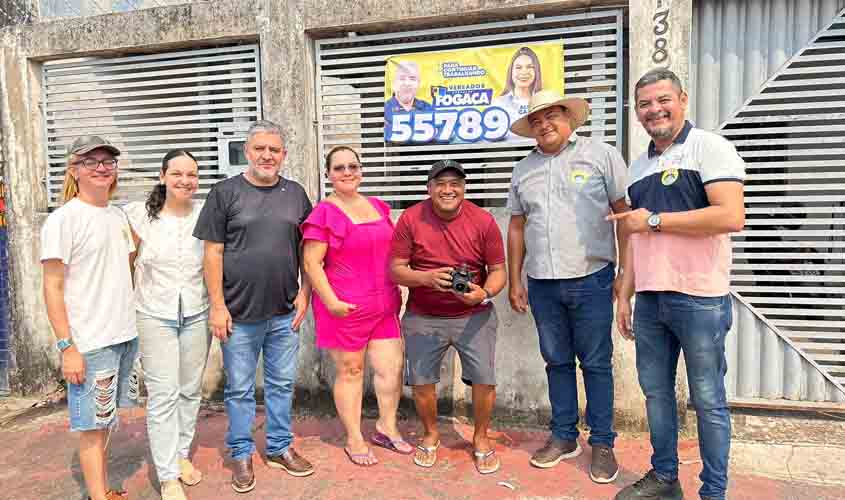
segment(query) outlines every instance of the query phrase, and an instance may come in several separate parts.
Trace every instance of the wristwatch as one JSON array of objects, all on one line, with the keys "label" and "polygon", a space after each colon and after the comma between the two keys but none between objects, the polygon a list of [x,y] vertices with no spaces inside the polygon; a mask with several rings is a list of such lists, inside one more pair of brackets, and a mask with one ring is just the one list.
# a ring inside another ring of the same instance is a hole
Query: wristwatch
[{"label": "wristwatch", "polygon": [[73,345],[74,345],[72,338],[68,337],[69,338],[64,338],[57,341],[56,344],[57,349],[61,352],[63,352],[69,348]]},{"label": "wristwatch", "polygon": [[661,226],[661,217],[659,213],[651,213],[648,218],[647,221],[649,228],[652,232],[661,232],[660,224]]},{"label": "wristwatch", "polygon": [[487,289],[483,288],[482,289],[485,293],[486,296],[479,305],[486,305],[492,302],[492,297],[490,293]]}]

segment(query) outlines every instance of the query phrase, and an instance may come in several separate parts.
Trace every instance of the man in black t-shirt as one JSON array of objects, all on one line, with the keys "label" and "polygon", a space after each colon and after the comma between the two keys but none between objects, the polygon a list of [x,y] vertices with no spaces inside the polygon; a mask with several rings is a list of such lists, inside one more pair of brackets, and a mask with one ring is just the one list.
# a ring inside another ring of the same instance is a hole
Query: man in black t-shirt
[{"label": "man in black t-shirt", "polygon": [[314,467],[291,447],[290,414],[299,345],[297,331],[304,317],[310,298],[310,285],[304,278],[300,289],[300,225],[310,213],[312,206],[302,186],[278,175],[286,153],[280,126],[268,121],[258,121],[250,127],[244,149],[249,166],[243,174],[221,181],[212,188],[198,220],[193,236],[205,241],[204,273],[210,300],[209,324],[212,332],[221,342],[226,378],[224,397],[229,423],[225,442],[234,460],[232,487],[236,492],[245,493],[256,487],[251,458],[255,448],[252,432],[255,410],[254,388],[259,355],[263,350],[266,412],[267,462],[269,466],[283,469],[295,476],[307,476],[314,472]]}]

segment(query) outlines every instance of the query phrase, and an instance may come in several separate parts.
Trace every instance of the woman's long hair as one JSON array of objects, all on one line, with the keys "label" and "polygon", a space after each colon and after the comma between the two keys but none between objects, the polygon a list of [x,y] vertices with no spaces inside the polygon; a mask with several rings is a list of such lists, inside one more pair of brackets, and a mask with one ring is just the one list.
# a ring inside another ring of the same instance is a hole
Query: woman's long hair
[{"label": "woman's long hair", "polygon": [[504,89],[500,95],[504,96],[513,93],[515,85],[513,79],[513,69],[516,59],[522,55],[526,55],[531,59],[534,66],[535,78],[531,90],[531,96],[542,89],[542,80],[540,62],[538,57],[534,51],[527,47],[521,47],[514,54],[508,67],[507,73],[506,84]]},{"label": "woman's long hair", "polygon": [[[159,218],[160,213],[164,206],[166,199],[166,186],[163,182],[159,182],[150,192],[146,201],[147,214],[150,220],[155,220]],[[170,160],[182,156],[188,157],[196,163],[196,159],[191,153],[186,150],[180,149],[173,149],[166,153],[162,160],[161,175],[164,176],[168,169]]]},{"label": "woman's long hair", "polygon": [[[62,202],[63,204],[78,196],[79,192],[78,180],[71,174],[71,169],[79,159],[78,155],[69,154],[66,166],[66,171],[63,183],[63,198]],[[117,171],[115,171],[115,178],[109,189],[109,199],[113,195],[117,188],[118,184]],[[76,167],[80,169],[85,167]]]}]

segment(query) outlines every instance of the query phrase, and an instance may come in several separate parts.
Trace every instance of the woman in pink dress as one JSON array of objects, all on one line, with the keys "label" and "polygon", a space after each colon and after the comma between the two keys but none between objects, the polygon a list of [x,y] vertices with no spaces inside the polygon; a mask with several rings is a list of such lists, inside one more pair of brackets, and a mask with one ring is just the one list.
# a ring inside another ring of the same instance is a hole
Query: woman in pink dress
[{"label": "woman in pink dress", "polygon": [[380,414],[371,443],[402,454],[411,454],[415,449],[403,440],[397,426],[397,409],[402,387],[403,347],[400,335],[398,314],[401,306],[401,298],[398,287],[390,280],[388,270],[389,249],[393,231],[389,206],[381,200],[359,194],[358,188],[362,180],[361,164],[358,154],[351,148],[340,146],[330,150],[326,160],[326,175],[333,185],[333,193],[317,205],[302,226],[304,245],[304,268],[315,292],[312,296],[318,348],[327,349],[336,366],[336,379],[333,391],[336,407],[347,434],[345,451],[353,463],[364,466],[375,465],[378,461],[362,435],[361,428],[364,364],[366,356],[374,372],[374,384]]}]

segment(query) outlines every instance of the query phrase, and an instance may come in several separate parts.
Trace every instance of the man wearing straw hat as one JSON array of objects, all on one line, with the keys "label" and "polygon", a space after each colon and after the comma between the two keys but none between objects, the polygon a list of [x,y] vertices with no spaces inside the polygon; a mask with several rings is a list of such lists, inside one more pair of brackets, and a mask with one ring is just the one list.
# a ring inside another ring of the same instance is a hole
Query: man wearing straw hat
[{"label": "man wearing straw hat", "polygon": [[[576,135],[574,131],[588,120],[589,105],[583,98],[565,98],[553,91],[545,90],[533,95],[527,115],[513,123],[510,130],[515,134],[536,139],[537,147],[514,167],[509,198],[511,217],[508,230],[509,297],[512,308],[521,314],[531,308],[539,335],[540,350],[546,365],[552,411],[551,434],[546,444],[531,457],[531,465],[542,468],[552,468],[562,460],[577,457],[582,450],[578,440],[578,397],[575,367],[576,356],[583,374],[587,403],[585,413],[590,432],[589,443],[592,449],[591,479],[599,483],[609,483],[618,476],[618,467],[614,456],[612,346],[611,334],[617,249],[626,249],[626,237],[621,232],[614,237],[614,224],[604,219],[607,215],[628,210],[624,196],[628,174],[623,158],[616,149],[600,141]],[[523,268],[527,276],[527,283],[523,281]]]}]

